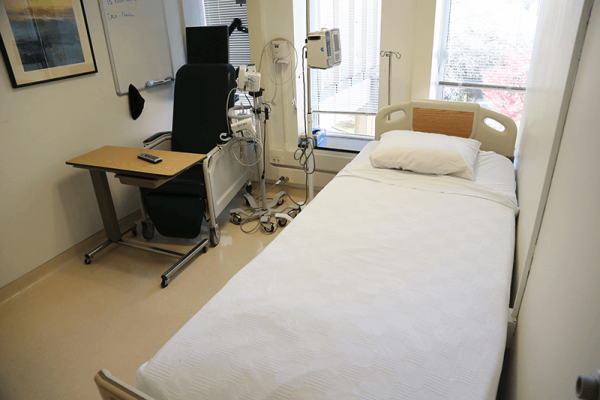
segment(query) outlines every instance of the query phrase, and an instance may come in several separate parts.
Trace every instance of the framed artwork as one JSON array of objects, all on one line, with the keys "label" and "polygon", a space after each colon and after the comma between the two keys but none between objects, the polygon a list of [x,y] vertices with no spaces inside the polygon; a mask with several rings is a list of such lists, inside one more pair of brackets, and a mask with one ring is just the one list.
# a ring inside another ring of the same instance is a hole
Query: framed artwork
[{"label": "framed artwork", "polygon": [[97,68],[89,33],[82,0],[1,0],[0,5],[0,47],[13,87],[17,88],[97,72]]}]

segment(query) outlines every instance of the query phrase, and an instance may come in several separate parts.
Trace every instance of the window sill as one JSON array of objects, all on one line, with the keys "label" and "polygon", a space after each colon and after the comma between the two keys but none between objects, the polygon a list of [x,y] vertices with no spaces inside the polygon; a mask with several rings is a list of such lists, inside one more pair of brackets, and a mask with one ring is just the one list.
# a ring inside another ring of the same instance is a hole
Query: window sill
[{"label": "window sill", "polygon": [[315,148],[319,150],[337,151],[351,153],[359,153],[372,139],[356,138],[336,137],[332,136],[328,136]]}]

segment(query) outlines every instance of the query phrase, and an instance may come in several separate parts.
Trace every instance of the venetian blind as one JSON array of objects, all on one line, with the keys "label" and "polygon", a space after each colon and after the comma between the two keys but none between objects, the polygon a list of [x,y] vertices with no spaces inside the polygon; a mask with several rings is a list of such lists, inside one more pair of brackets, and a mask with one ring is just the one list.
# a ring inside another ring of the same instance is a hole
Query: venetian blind
[{"label": "venetian blind", "polygon": [[331,112],[351,114],[356,113],[366,113],[375,114],[378,110],[380,32],[381,12],[381,0],[312,0],[311,9],[311,30],[316,31],[322,28],[339,28],[340,34],[342,62],[338,66],[325,70],[311,69],[312,79],[311,84],[313,112]]},{"label": "venetian blind", "polygon": [[[236,4],[235,0],[204,0],[204,6],[206,26],[225,25],[229,26],[235,18],[241,19],[244,27],[248,27],[247,10],[245,3],[242,5]],[[249,35],[245,33],[235,30],[229,38],[229,62],[235,67],[242,65],[246,65],[251,63],[250,58]]]},{"label": "venetian blind", "polygon": [[539,0],[446,0],[447,12],[445,16],[447,37],[442,39],[444,46],[440,56],[441,62],[439,84],[476,84],[472,87],[525,89],[527,80],[536,27]]}]

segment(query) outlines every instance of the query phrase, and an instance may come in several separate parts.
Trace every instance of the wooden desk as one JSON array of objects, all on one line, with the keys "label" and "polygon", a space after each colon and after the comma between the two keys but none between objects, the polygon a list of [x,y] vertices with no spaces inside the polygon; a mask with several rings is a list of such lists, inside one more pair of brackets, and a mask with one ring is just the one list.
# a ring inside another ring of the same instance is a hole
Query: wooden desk
[{"label": "wooden desk", "polygon": [[[104,226],[108,240],[89,252],[85,256],[85,263],[90,264],[95,254],[107,247],[112,243],[127,245],[134,247],[179,257],[179,261],[175,264],[161,276],[163,288],[167,286],[172,275],[196,254],[201,250],[207,252],[208,239],[204,239],[186,255],[155,247],[138,244],[127,243],[122,240],[123,235],[129,232],[137,234],[136,223],[121,232],[106,175],[107,172],[115,173],[117,178],[124,184],[148,188],[157,188],[203,160],[206,156],[202,154],[197,154],[146,149],[109,146],[105,146],[67,161],[68,165],[89,170]],[[156,165],[137,158],[138,154],[143,152],[160,157],[164,160]]]}]

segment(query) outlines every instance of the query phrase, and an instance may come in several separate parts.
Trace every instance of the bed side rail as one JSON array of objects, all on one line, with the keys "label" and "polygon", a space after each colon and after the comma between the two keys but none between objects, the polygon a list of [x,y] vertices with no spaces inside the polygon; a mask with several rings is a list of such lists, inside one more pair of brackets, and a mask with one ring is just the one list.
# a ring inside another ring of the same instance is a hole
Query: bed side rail
[{"label": "bed side rail", "polygon": [[217,225],[216,220],[220,213],[226,208],[233,198],[244,185],[248,178],[247,169],[235,160],[229,153],[229,149],[226,145],[221,147],[217,146],[207,154],[206,158],[203,162],[204,175],[209,205],[209,221],[211,229]]}]

